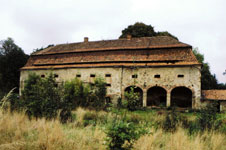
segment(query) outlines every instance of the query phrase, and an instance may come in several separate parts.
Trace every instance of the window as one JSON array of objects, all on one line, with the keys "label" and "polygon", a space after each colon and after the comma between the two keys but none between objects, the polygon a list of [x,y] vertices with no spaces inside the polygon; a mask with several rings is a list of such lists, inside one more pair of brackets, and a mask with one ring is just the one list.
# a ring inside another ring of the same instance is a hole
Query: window
[{"label": "window", "polygon": [[95,77],[95,74],[91,74],[90,77]]},{"label": "window", "polygon": [[156,74],[158,75],[154,75],[154,78],[160,78],[160,75]]},{"label": "window", "polygon": [[111,77],[111,74],[105,74],[105,77]]},{"label": "window", "polygon": [[45,78],[45,75],[43,74],[42,73],[41,78]]},{"label": "window", "polygon": [[111,84],[106,84],[107,87],[111,87]]},{"label": "window", "polygon": [[185,75],[180,74],[176,77],[181,78],[185,77],[183,76]]},{"label": "window", "polygon": [[132,75],[132,78],[137,78],[138,76],[139,75],[136,74]]},{"label": "window", "polygon": [[81,74],[76,74],[76,77],[79,78],[81,77]]},{"label": "window", "polygon": [[57,78],[60,76],[58,74],[54,74],[54,77]]}]

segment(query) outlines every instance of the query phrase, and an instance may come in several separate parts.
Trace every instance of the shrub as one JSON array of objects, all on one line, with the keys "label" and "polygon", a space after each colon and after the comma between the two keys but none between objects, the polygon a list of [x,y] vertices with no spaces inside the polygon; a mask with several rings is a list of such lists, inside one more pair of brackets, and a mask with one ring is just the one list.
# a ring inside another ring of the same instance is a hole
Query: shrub
[{"label": "shrub", "polygon": [[142,130],[138,130],[138,129],[133,123],[129,122],[126,122],[121,120],[119,121],[115,121],[108,127],[106,132],[107,136],[107,139],[106,139],[108,147],[111,150],[128,150],[132,148],[133,146],[134,141],[138,139],[142,133],[143,134],[145,133],[140,131]]},{"label": "shrub", "polygon": [[95,84],[91,86],[91,89],[88,102],[89,103],[88,105],[93,108],[99,110],[99,109],[103,109],[106,105],[106,94],[107,92],[106,87],[106,83],[105,83],[103,78],[99,77],[95,79],[94,83]]},{"label": "shrub", "polygon": [[85,107],[88,106],[88,102],[89,90],[90,92],[89,86],[85,86],[83,82],[76,78],[70,81],[67,81],[64,86],[64,104],[65,106],[63,107],[66,107],[70,109],[74,109],[79,106]]},{"label": "shrub", "polygon": [[214,103],[210,103],[212,104],[208,104],[205,108],[201,109],[199,114],[197,118],[197,122],[202,132],[204,130],[209,130],[214,129],[216,124],[217,118],[217,113],[218,111],[216,105],[218,104]]},{"label": "shrub", "polygon": [[164,119],[162,127],[165,132],[175,132],[177,128],[178,124],[180,120],[180,118],[179,114],[176,113],[175,108],[171,108],[173,109],[167,113],[165,119]]},{"label": "shrub", "polygon": [[25,82],[25,86],[23,91],[22,92],[22,99],[21,99],[23,106],[26,110],[26,112],[29,116],[33,116],[37,118],[41,117],[45,117],[48,119],[55,118],[57,115],[57,113],[60,108],[61,104],[61,100],[60,91],[58,87],[56,86],[57,84],[53,75],[54,74],[50,74],[46,77],[48,78],[41,79],[38,75],[34,74],[29,74],[28,78]]},{"label": "shrub", "polygon": [[125,92],[125,98],[127,101],[127,106],[128,110],[133,111],[137,110],[137,109],[141,108],[142,103],[140,99],[140,95],[139,93],[134,91],[134,87],[131,87],[130,91],[129,92]]}]

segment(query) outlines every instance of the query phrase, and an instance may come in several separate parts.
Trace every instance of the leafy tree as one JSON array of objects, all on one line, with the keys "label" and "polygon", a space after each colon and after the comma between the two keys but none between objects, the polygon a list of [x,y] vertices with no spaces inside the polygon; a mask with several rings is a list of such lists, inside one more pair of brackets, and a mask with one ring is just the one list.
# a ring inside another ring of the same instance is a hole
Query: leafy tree
[{"label": "leafy tree", "polygon": [[24,66],[28,58],[28,54],[27,56],[22,49],[15,44],[13,39],[12,38],[8,38],[7,40],[0,41],[0,90],[2,93],[6,93],[12,89],[12,88],[17,87],[16,92],[18,92],[20,72],[20,68]]},{"label": "leafy tree", "polygon": [[161,32],[156,32],[154,31],[154,27],[150,25],[147,25],[141,22],[136,22],[134,25],[130,25],[126,28],[123,31],[122,29],[122,33],[119,38],[126,38],[127,35],[131,35],[133,37],[145,37],[162,36],[169,36],[174,38],[178,40],[179,39],[168,32],[167,31]]},{"label": "leafy tree", "polygon": [[218,82],[216,78],[216,76],[211,74],[209,64],[204,62],[204,55],[199,52],[197,48],[193,49],[193,52],[196,57],[198,61],[198,62],[203,64],[201,71],[201,88],[202,90],[215,89],[226,89],[226,86],[223,84],[218,84]]},{"label": "leafy tree", "polygon": [[133,37],[150,37],[155,36],[156,32],[155,34],[154,28],[150,25],[147,25],[141,22],[137,22],[133,25],[130,25],[126,28],[123,30],[122,31],[122,35],[118,38],[127,38],[125,37],[129,34]]}]

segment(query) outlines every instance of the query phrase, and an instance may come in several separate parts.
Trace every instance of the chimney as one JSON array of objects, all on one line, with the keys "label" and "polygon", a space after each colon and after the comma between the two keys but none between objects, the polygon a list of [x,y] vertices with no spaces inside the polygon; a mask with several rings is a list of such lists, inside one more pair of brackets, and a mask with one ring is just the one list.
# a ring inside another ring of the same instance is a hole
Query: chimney
[{"label": "chimney", "polygon": [[127,40],[131,40],[132,39],[132,35],[128,34],[127,36]]},{"label": "chimney", "polygon": [[88,37],[84,37],[84,43],[87,43],[88,41]]}]

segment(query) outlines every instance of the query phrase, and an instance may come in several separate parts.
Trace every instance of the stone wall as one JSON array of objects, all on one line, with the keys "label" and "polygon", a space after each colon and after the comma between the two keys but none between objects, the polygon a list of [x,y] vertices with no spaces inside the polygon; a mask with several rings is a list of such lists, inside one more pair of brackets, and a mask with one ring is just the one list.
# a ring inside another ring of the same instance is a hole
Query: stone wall
[{"label": "stone wall", "polygon": [[[81,75],[80,79],[83,81],[88,83],[93,82],[94,78],[99,76],[104,77],[107,83],[107,93],[110,98],[115,102],[117,101],[118,97],[123,97],[124,93],[124,90],[128,87],[133,85],[137,86],[142,89],[143,93],[143,105],[146,106],[147,94],[148,89],[152,87],[158,86],[164,88],[167,92],[167,106],[170,106],[171,91],[176,87],[185,87],[191,90],[192,94],[192,108],[199,108],[201,105],[200,101],[201,91],[201,78],[200,67],[191,66],[189,67],[168,67],[144,68],[146,67],[140,68],[136,68],[132,67],[130,68],[126,67],[126,68],[122,67],[112,68],[114,67],[108,68],[74,68],[49,70],[22,70],[20,78],[20,92],[24,85],[24,82],[27,78],[29,72],[34,72],[39,75],[46,75],[51,72],[58,75],[57,79],[56,77],[57,82],[63,82],[67,80],[70,80],[76,77],[76,75]],[[95,77],[91,77],[91,75],[95,75]],[[157,75],[157,78],[154,77]]]}]

